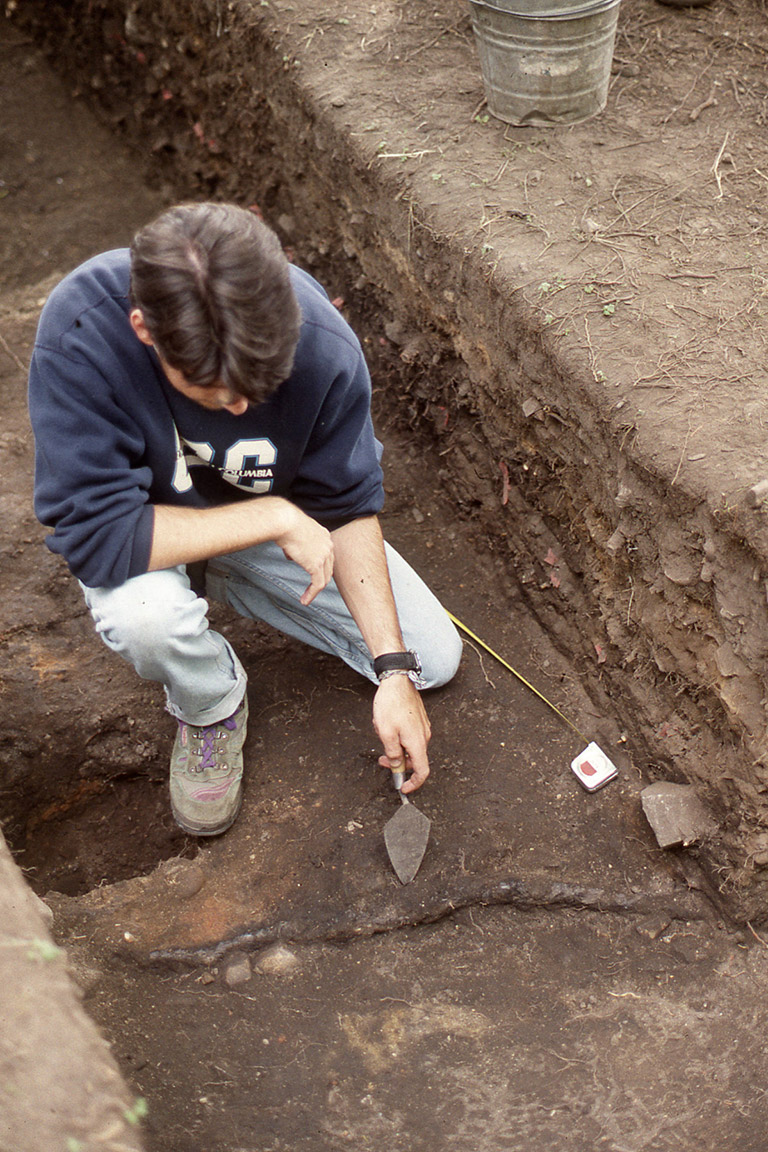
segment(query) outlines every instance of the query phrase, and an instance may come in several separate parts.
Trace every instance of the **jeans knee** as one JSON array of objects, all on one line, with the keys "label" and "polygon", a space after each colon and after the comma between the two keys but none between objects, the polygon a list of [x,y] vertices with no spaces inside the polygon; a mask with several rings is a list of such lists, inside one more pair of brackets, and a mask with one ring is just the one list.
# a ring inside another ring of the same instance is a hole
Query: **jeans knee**
[{"label": "jeans knee", "polygon": [[183,644],[185,639],[199,635],[207,626],[207,604],[191,590],[184,574],[174,569],[136,577],[115,589],[85,589],[86,599],[96,625],[96,629],[108,647],[128,659],[138,668],[148,663],[163,664],[164,654]]},{"label": "jeans knee", "polygon": [[419,654],[422,666],[422,678],[425,688],[435,688],[443,686],[455,676],[461,660],[463,646],[461,638],[446,614],[444,623],[440,621],[440,627],[436,627],[430,635],[429,643]]}]

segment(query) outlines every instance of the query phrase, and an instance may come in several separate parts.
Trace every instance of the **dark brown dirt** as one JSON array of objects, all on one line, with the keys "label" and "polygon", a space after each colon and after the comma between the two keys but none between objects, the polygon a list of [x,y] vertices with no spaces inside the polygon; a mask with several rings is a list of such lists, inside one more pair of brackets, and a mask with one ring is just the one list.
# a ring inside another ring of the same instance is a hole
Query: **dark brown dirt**
[{"label": "dark brown dirt", "polygon": [[[743,772],[759,741],[760,716],[746,732],[743,698],[764,655],[761,522],[742,511],[742,491],[762,475],[761,245],[764,241],[765,10],[756,2],[688,12],[625,0],[610,105],[600,120],[569,130],[519,132],[485,121],[466,12],[382,5],[365,13],[332,6],[134,4],[128,23],[116,3],[67,8],[23,3],[0,28],[2,269],[0,383],[2,391],[4,732],[1,804],[5,831],[38,892],[52,889],[59,937],[134,1090],[150,1099],[149,1145],[160,1152],[375,1149],[584,1150],[763,1149],[765,1056],[760,1023],[768,975],[761,927],[736,931],[725,916],[742,886],[755,924],[761,916],[761,771]],[[30,510],[31,449],[23,402],[24,368],[41,300],[58,275],[95,250],[126,242],[135,227],[170,199],[204,193],[256,203],[345,306],[367,343],[378,386],[377,419],[388,450],[386,530],[453,609],[615,756],[621,778],[593,798],[580,791],[567,766],[581,742],[539,701],[471,644],[456,684],[432,697],[434,776],[417,801],[433,820],[433,839],[417,886],[400,889],[388,869],[380,837],[393,800],[376,767],[368,688],[327,660],[221,614],[253,676],[248,795],[242,819],[225,839],[200,849],[175,829],[163,801],[171,728],[152,686],[140,685],[97,644],[72,581],[45,550]],[[722,819],[704,874],[688,852],[660,853],[640,812],[638,792],[650,777],[674,773],[698,780]],[[45,20],[71,77],[64,86],[46,67],[20,16]],[[608,538],[617,478],[625,485],[620,559],[595,561],[589,542]],[[242,986],[227,983],[228,966],[243,949],[254,972]],[[702,539],[717,580],[692,577]],[[724,909],[711,885],[712,862],[723,865]],[[96,96],[107,129],[92,121],[84,95]],[[139,967],[151,958],[186,961],[182,969]],[[727,132],[731,161],[709,171]],[[526,398],[543,405],[524,420],[517,409]],[[723,686],[734,704],[726,724]]]},{"label": "dark brown dirt", "polygon": [[659,774],[692,781],[717,815],[722,834],[710,851],[710,867],[744,917],[762,916],[768,731],[764,693],[768,543],[763,511],[750,509],[745,494],[763,477],[764,351],[762,251],[765,239],[765,10],[762,0],[683,10],[644,0],[622,2],[609,106],[599,118],[567,129],[514,129],[487,117],[467,11],[459,0],[439,12],[395,3],[358,13],[341,0],[329,4],[184,3],[43,5],[24,0],[13,13],[45,31],[74,93],[94,101],[106,123],[132,143],[137,162],[170,197],[216,195],[258,204],[301,261],[337,288],[357,329],[367,332],[382,414],[436,439],[438,474],[457,511],[474,521],[514,595],[519,591],[604,710],[608,684],[637,756]]}]

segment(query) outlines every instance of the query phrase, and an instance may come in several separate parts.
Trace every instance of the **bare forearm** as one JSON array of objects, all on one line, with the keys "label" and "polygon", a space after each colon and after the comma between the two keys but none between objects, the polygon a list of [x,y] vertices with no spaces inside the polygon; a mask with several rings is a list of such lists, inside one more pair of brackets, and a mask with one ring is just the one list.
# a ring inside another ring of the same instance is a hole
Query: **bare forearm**
[{"label": "bare forearm", "polygon": [[[335,561],[334,576],[338,587],[374,658],[387,652],[403,652],[404,645],[391,586],[381,531],[377,518],[372,517],[354,521],[333,533]],[[376,692],[373,709],[374,726],[384,748],[380,763],[394,771],[405,771],[413,773],[403,786],[403,792],[412,792],[422,785],[429,773],[428,746],[430,738],[430,725],[419,693],[408,677],[397,675],[383,681]]]},{"label": "bare forearm", "polygon": [[282,537],[295,519],[296,509],[285,500],[275,497],[260,498],[204,509],[196,509],[164,505],[155,506],[153,537],[149,563],[149,570],[157,570],[209,558]]},{"label": "bare forearm", "polygon": [[332,533],[334,545],[334,578],[341,594],[359,628],[373,657],[387,652],[402,651],[404,647],[390,582],[380,525],[376,517],[367,517],[353,521]]}]

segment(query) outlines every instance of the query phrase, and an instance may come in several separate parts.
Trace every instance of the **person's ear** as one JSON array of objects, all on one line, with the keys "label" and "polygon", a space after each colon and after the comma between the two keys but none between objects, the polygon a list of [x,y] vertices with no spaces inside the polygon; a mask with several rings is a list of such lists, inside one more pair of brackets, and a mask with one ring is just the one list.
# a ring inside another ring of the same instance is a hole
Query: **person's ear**
[{"label": "person's ear", "polygon": [[149,346],[153,346],[154,342],[144,321],[143,314],[140,309],[134,307],[129,314],[130,323],[133,330],[141,342]]}]

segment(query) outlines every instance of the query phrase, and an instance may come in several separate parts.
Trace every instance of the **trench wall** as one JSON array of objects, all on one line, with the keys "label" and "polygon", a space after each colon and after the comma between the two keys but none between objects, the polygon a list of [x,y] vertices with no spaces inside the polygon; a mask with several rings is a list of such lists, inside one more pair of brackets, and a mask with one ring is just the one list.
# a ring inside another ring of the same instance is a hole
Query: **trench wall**
[{"label": "trench wall", "polygon": [[169,198],[209,196],[257,204],[301,262],[344,289],[347,308],[359,330],[368,333],[379,411],[421,430],[460,515],[474,518],[518,594],[575,662],[595,702],[595,711],[613,718],[605,740],[626,736],[648,774],[692,781],[717,814],[722,835],[704,851],[744,915],[760,917],[763,865],[768,864],[768,752],[764,690],[768,540],[761,523],[742,507],[719,505],[695,478],[683,481],[661,469],[642,430],[608,402],[586,348],[554,343],[502,262],[491,269],[472,239],[441,230],[439,219],[422,207],[404,175],[378,168],[318,91],[313,77],[292,67],[298,44],[270,6],[215,0],[48,0],[47,4],[21,2],[16,15],[49,44],[74,85],[129,142],[153,179],[165,182]]},{"label": "trench wall", "polygon": [[50,934],[51,913],[46,905],[31,893],[20,870],[15,866],[0,832],[0,1015],[3,1025],[0,1035],[0,1147],[17,1152],[44,1152],[97,1149],[101,1152],[140,1152],[145,1147],[138,1124],[143,1113],[123,1082],[110,1049],[81,1006],[82,992],[71,976],[64,951],[55,945]]}]

